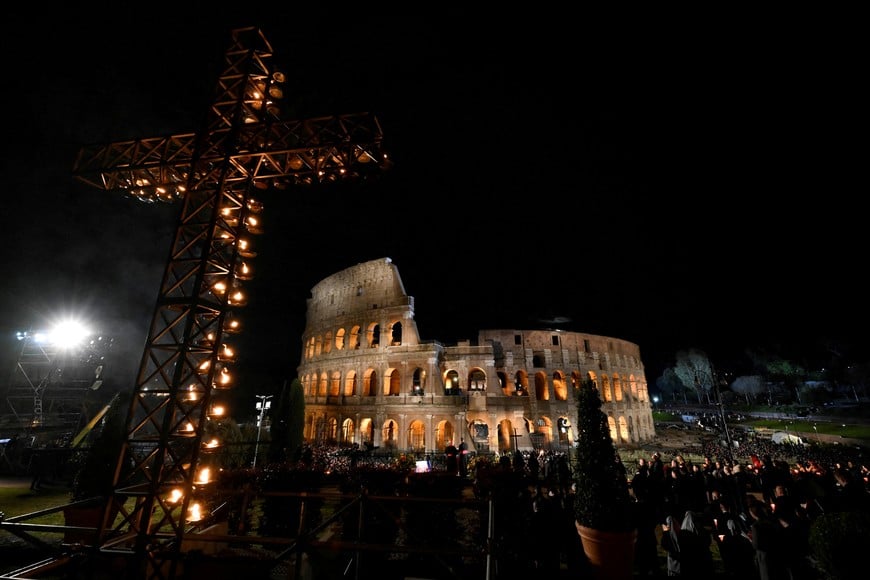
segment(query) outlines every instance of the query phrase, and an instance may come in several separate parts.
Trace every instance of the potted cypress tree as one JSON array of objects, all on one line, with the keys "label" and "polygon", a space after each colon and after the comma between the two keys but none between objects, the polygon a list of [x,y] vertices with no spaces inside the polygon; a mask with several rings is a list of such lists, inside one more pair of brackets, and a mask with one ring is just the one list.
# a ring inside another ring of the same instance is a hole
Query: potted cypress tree
[{"label": "potted cypress tree", "polygon": [[633,569],[634,544],[636,537],[636,528],[633,516],[633,503],[624,469],[619,461],[615,445],[610,435],[607,418],[601,408],[602,404],[598,389],[593,381],[587,379],[575,393],[577,400],[577,443],[573,478],[576,488],[574,508],[575,523],[588,561],[596,578],[600,580],[622,580],[631,578]]}]

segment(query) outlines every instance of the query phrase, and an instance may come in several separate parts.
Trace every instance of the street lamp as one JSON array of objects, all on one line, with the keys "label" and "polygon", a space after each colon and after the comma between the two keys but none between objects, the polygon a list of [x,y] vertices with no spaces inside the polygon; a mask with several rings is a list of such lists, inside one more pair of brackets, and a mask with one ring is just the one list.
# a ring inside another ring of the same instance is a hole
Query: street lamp
[{"label": "street lamp", "polygon": [[257,425],[257,437],[255,447],[255,451],[252,465],[252,469],[256,467],[259,446],[263,421],[264,419],[265,411],[271,407],[271,400],[274,395],[256,395],[257,400],[256,408],[259,412],[259,415]]}]

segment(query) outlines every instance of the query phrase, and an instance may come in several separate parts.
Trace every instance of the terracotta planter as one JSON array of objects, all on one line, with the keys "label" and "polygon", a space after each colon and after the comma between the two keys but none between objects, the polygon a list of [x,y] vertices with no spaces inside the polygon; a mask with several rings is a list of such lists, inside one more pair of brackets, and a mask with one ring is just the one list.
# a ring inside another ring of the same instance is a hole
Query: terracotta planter
[{"label": "terracotta planter", "polygon": [[585,527],[574,521],[587,559],[596,580],[632,580],[635,545],[637,531],[633,530],[628,532],[607,532]]}]

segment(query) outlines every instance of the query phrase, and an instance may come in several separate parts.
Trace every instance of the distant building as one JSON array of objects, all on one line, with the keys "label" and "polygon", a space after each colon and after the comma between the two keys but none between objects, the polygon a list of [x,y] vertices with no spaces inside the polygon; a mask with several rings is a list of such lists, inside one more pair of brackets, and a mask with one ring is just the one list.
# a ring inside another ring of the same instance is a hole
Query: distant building
[{"label": "distant building", "polygon": [[577,436],[573,426],[576,415],[574,391],[588,377],[599,385],[613,440],[619,446],[647,441],[656,436],[646,382],[638,345],[620,339],[560,330],[480,330],[476,343],[462,341],[452,347],[433,341],[421,342],[414,316],[414,299],[406,293],[397,268],[388,257],[355,265],[326,278],[313,287],[308,303],[299,376],[304,388],[306,405],[305,441],[426,453],[441,453],[450,442],[458,445],[461,437],[477,452],[504,452],[518,449],[569,450]]}]

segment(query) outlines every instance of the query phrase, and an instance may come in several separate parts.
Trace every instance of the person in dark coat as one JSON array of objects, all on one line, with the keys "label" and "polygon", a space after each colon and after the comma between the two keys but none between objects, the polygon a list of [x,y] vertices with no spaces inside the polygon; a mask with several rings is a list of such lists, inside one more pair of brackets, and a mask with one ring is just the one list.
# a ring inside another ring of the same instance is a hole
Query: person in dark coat
[{"label": "person in dark coat", "polygon": [[447,473],[454,475],[458,475],[459,462],[458,459],[458,450],[451,440],[446,447],[445,452],[445,458]]}]

